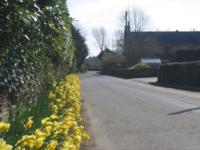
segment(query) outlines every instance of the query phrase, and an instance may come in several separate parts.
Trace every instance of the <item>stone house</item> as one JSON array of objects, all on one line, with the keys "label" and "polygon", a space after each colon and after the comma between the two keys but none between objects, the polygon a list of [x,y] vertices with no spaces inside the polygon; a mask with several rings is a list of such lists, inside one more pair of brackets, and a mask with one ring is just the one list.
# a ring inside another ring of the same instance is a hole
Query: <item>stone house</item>
[{"label": "stone house", "polygon": [[167,31],[161,32],[163,31],[147,32],[133,32],[130,30],[130,26],[128,22],[125,27],[124,42],[124,49],[128,65],[132,65],[139,62],[142,58],[160,58],[163,60],[168,60],[173,59],[173,55],[177,50],[184,49],[200,49],[200,32],[194,31],[189,32],[175,31]]}]

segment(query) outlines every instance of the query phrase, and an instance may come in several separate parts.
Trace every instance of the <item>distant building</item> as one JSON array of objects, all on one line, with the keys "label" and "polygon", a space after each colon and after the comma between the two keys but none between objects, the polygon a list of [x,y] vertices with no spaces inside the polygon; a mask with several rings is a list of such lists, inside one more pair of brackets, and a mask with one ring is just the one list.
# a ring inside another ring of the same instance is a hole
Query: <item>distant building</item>
[{"label": "distant building", "polygon": [[132,65],[139,62],[141,58],[152,58],[157,57],[163,59],[167,59],[167,56],[171,56],[171,54],[174,54],[176,50],[183,49],[199,49],[200,47],[200,32],[182,32],[178,31],[170,32],[133,32],[130,30],[130,26],[128,22],[125,27],[124,42],[124,47],[127,61],[128,60],[128,65]]},{"label": "distant building", "polygon": [[101,70],[102,68],[100,60],[96,57],[90,57],[88,58],[87,58],[85,62],[87,66],[88,70]]},{"label": "distant building", "polygon": [[142,58],[140,62],[144,64],[146,64],[154,68],[159,68],[162,62],[161,59],[157,58]]},{"label": "distant building", "polygon": [[141,61],[141,63],[148,64],[161,64],[161,59],[156,59],[158,58],[153,59],[149,58],[142,58]]}]

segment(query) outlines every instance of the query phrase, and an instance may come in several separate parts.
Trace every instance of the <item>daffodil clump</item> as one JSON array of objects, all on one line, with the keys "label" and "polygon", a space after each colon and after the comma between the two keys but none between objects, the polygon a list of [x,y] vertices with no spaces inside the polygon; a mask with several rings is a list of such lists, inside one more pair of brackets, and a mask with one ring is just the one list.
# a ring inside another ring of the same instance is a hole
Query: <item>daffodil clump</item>
[{"label": "daffodil clump", "polygon": [[[77,75],[68,75],[64,80],[58,83],[53,83],[53,90],[49,92],[50,108],[52,111],[51,115],[41,120],[41,127],[37,129],[32,133],[27,135],[23,135],[17,142],[14,146],[8,145],[6,143],[3,139],[0,139],[0,150],[3,145],[5,150],[15,149],[13,150],[32,150],[36,149],[47,150],[79,150],[81,143],[85,140],[89,139],[89,137],[85,131],[83,125],[81,124],[82,120],[80,113],[81,108],[80,97],[80,81]],[[27,129],[31,128],[34,122],[30,116],[24,124],[24,128]],[[0,123],[0,131],[8,131],[9,127]],[[2,125],[2,130],[1,128]]]},{"label": "daffodil clump", "polygon": [[[0,150],[12,150],[13,146],[12,146],[8,144],[5,143],[7,142],[3,140],[5,139],[0,138]],[[4,133],[8,132],[9,128],[10,128],[10,124],[9,123],[1,122],[0,123],[0,134],[4,134]]]},{"label": "daffodil clump", "polygon": [[8,144],[5,144],[7,143],[3,140],[5,139],[0,138],[0,150],[12,150],[13,148],[14,147]]},{"label": "daffodil clump", "polygon": [[9,123],[1,122],[0,123],[0,133],[4,133],[8,132],[9,128],[10,128],[10,124]]}]

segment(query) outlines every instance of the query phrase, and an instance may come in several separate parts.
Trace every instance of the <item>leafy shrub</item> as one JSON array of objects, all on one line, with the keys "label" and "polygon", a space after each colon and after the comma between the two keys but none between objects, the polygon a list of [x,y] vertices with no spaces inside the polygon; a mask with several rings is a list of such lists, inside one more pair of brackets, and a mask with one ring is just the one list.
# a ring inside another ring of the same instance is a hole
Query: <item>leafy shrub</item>
[{"label": "leafy shrub", "polygon": [[33,0],[23,1],[19,0],[15,1],[7,0],[1,0],[0,11],[0,52],[0,89],[2,95],[8,95],[8,98],[13,105],[22,101],[27,100],[30,102],[37,98],[38,94],[46,88],[47,80],[50,77],[56,78],[64,76],[70,69],[74,55],[74,48],[71,36],[71,19],[69,16],[65,0],[53,0],[46,1],[38,0]]},{"label": "leafy shrub", "polygon": [[76,68],[80,71],[82,71],[82,65],[86,57],[88,56],[89,52],[87,45],[85,43],[85,38],[81,35],[80,30],[75,28],[75,27],[72,26],[72,38],[74,39],[73,42],[74,40],[75,53],[75,57],[74,57],[76,64]]},{"label": "leafy shrub", "polygon": [[109,71],[114,69],[121,68],[125,67],[125,57],[122,55],[117,53],[111,52],[105,52],[102,56],[101,63],[103,72],[107,72],[107,70]]},{"label": "leafy shrub", "polygon": [[121,55],[122,54],[117,54],[113,52],[112,53],[110,52],[106,53],[106,51],[102,57],[101,62],[103,66],[104,66],[110,63],[120,63],[125,61],[125,56]]},{"label": "leafy shrub", "polygon": [[137,70],[143,69],[147,69],[151,68],[148,64],[140,63],[137,64],[129,68],[130,69],[139,69]]}]

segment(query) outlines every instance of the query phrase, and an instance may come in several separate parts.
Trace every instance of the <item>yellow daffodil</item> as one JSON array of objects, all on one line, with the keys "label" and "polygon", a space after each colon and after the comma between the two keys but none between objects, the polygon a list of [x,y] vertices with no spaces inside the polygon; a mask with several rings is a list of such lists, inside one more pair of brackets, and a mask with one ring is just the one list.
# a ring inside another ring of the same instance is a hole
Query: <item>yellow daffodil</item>
[{"label": "yellow daffodil", "polygon": [[45,133],[41,131],[38,129],[36,129],[35,134],[36,138],[39,138],[45,136]]},{"label": "yellow daffodil", "polygon": [[50,142],[47,146],[45,150],[55,150],[57,145],[57,140],[54,140],[50,141]]},{"label": "yellow daffodil", "polygon": [[1,122],[0,123],[0,133],[3,133],[8,132],[9,128],[10,128],[10,124],[9,123]]},{"label": "yellow daffodil", "polygon": [[0,140],[0,150],[12,150],[12,146],[7,144],[6,143],[1,137]]},{"label": "yellow daffodil", "polygon": [[[50,107],[48,107],[53,112],[48,116],[41,120],[41,126],[32,133],[32,135],[25,135],[19,140],[16,146],[21,148],[17,150],[27,149],[25,148],[34,149],[38,149],[53,150],[57,149],[66,150],[79,150],[81,144],[84,140],[88,140],[89,138],[88,134],[85,132],[84,128],[81,124],[82,118],[80,112],[81,108],[80,97],[80,79],[75,75],[68,75],[64,80],[59,83],[55,83],[53,86],[53,90],[49,93],[48,97],[50,100]],[[26,123],[24,124],[25,128],[31,128],[33,123],[32,118],[33,117],[29,117]]]},{"label": "yellow daffodil", "polygon": [[53,99],[57,96],[51,91],[48,96],[49,99]]},{"label": "yellow daffodil", "polygon": [[52,128],[52,126],[46,126],[45,128],[44,126],[44,131],[47,136],[49,136],[51,132]]},{"label": "yellow daffodil", "polygon": [[38,149],[42,147],[44,143],[45,138],[43,137],[39,137],[41,138],[37,138],[35,141],[35,148]]},{"label": "yellow daffodil", "polygon": [[31,128],[33,124],[33,120],[31,119],[34,117],[29,117],[24,125],[24,126],[26,129]]},{"label": "yellow daffodil", "polygon": [[17,145],[19,145],[23,147],[26,147],[33,148],[35,145],[36,136],[34,135],[24,135],[17,143]]}]

